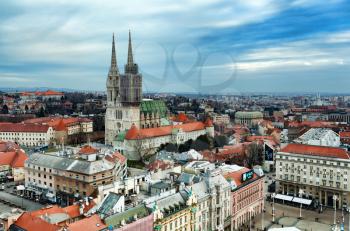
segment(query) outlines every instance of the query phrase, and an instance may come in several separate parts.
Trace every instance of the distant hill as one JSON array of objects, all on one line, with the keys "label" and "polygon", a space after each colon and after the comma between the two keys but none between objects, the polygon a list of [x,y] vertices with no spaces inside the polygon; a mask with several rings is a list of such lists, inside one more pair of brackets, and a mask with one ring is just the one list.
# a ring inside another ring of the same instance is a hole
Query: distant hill
[{"label": "distant hill", "polygon": [[52,90],[62,92],[86,92],[84,91],[78,90],[66,88],[57,88],[39,87],[24,87],[14,88],[4,87],[0,87],[0,92],[10,93],[21,92],[28,92],[43,91]]}]

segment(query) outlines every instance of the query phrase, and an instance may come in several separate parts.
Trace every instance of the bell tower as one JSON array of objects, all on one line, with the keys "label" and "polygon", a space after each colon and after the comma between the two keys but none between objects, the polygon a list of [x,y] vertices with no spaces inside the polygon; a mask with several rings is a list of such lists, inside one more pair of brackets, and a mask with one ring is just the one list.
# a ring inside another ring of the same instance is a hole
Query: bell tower
[{"label": "bell tower", "polygon": [[113,146],[113,142],[118,134],[130,128],[133,124],[139,128],[140,126],[140,104],[142,100],[142,76],[138,71],[138,65],[134,61],[132,46],[131,35],[129,30],[128,54],[127,61],[125,68],[124,74],[120,74],[118,68],[116,54],[114,34],[113,33],[111,64],[108,74],[106,86],[107,88],[107,107],[105,117],[105,143]]}]

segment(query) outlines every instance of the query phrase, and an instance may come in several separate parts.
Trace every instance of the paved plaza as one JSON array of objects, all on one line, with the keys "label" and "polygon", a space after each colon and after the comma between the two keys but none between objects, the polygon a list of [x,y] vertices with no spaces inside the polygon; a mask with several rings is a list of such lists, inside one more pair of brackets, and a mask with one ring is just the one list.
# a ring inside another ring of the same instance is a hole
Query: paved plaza
[{"label": "paved plaza", "polygon": [[[328,231],[332,230],[333,225],[334,221],[334,210],[330,208],[326,208],[322,213],[312,210],[302,209],[302,219],[298,219],[299,215],[300,209],[297,207],[275,203],[275,208],[276,214],[274,223],[272,223],[272,208],[270,202],[266,202],[265,207],[266,210],[264,214],[261,214],[254,218],[252,222],[252,226],[251,230],[261,230],[264,226],[267,230],[270,228],[292,227],[296,227],[302,230],[313,231]],[[342,220],[342,212],[339,210],[337,210],[336,215],[337,226],[339,227]],[[344,220],[345,230],[348,230],[349,218],[348,214],[344,212]]]}]

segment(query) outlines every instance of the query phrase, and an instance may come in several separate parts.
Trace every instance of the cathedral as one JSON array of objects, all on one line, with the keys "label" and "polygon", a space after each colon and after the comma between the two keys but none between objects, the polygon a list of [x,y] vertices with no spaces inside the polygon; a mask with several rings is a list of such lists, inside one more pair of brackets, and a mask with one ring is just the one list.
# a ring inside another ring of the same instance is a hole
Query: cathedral
[{"label": "cathedral", "polygon": [[[168,110],[164,102],[160,100],[143,99],[142,94],[142,76],[139,72],[138,66],[134,61],[132,46],[131,36],[129,31],[128,55],[127,62],[124,68],[124,73],[120,73],[118,69],[114,36],[113,34],[111,65],[108,73],[107,82],[107,108],[105,118],[105,143],[111,145],[129,159],[134,160],[139,160],[148,155],[154,154],[162,144],[171,143],[179,145],[189,140],[195,140],[200,136],[205,134],[214,137],[214,128],[210,118],[203,122],[179,118],[173,121],[169,115]],[[182,117],[187,117],[183,114]]]},{"label": "cathedral", "polygon": [[132,46],[131,35],[129,31],[128,53],[127,62],[124,68],[124,73],[120,73],[118,68],[115,43],[114,35],[113,34],[111,63],[107,79],[107,108],[105,118],[105,143],[111,145],[119,133],[129,129],[133,125],[139,128],[152,128],[161,126],[161,119],[167,117],[167,110],[164,102],[155,100],[142,100],[142,75],[139,73],[138,66],[134,61]]}]

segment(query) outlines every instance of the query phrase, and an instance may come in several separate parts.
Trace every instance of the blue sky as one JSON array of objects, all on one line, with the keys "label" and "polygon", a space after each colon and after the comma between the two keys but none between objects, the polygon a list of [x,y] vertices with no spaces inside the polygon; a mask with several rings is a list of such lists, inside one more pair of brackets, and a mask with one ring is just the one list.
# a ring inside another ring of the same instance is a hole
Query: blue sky
[{"label": "blue sky", "polygon": [[323,1],[315,0],[256,0],[252,1],[240,0],[231,1],[223,0],[180,0],[176,1],[156,0],[140,1],[130,0],[126,1],[112,0],[101,1],[79,0],[14,0],[10,1],[0,0],[0,87],[40,87],[71,88],[85,90],[104,90],[110,60],[112,32],[116,35],[117,52],[119,68],[122,72],[126,59],[128,29],[132,31],[135,58],[144,77],[144,91],[212,93],[271,92],[324,92],[349,93],[350,79],[350,1],[334,0]]}]

